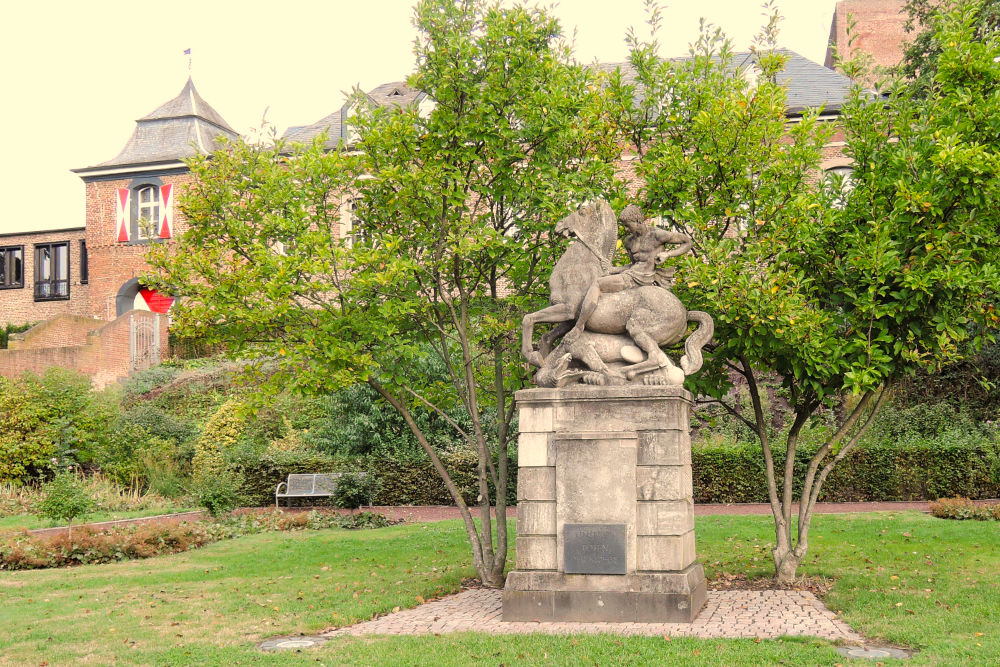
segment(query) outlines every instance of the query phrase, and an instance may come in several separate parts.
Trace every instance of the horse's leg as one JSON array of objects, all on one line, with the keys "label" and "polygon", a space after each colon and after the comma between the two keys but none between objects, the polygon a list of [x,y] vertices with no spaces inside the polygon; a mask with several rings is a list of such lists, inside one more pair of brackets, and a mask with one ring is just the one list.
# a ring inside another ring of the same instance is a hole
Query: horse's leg
[{"label": "horse's leg", "polygon": [[631,315],[626,323],[626,329],[632,339],[648,356],[645,361],[624,368],[625,377],[630,380],[641,374],[663,368],[669,369],[675,365],[660,348],[657,340],[639,324],[644,319],[648,321],[648,313],[643,317],[644,313],[639,312]]},{"label": "horse's leg", "polygon": [[575,314],[572,308],[566,304],[555,304],[538,311],[526,314],[522,320],[522,341],[521,348],[522,354],[531,366],[542,367],[545,358],[534,349],[532,340],[534,327],[538,322],[550,322],[554,323],[563,322],[575,319]]},{"label": "horse's leg", "polygon": [[567,320],[557,324],[554,328],[542,335],[539,341],[538,350],[543,358],[547,357],[552,352],[554,340],[562,336],[572,328],[573,324],[572,320]]}]

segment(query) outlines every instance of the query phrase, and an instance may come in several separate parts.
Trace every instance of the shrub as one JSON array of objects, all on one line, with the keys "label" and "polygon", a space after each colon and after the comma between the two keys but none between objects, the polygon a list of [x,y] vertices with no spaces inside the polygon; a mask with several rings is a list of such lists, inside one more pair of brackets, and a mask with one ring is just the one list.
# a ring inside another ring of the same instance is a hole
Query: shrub
[{"label": "shrub", "polygon": [[942,498],[930,504],[931,515],[941,518],[959,520],[1000,520],[1000,503],[982,504],[977,504],[965,497],[957,497],[953,498]]},{"label": "shrub", "polygon": [[90,380],[82,374],[57,368],[50,368],[41,375],[25,374],[15,379],[0,378],[0,481],[24,482],[33,478],[46,475],[52,468],[54,458],[61,465],[87,461],[98,437],[103,435],[107,421],[107,405],[96,400],[90,390]]},{"label": "shrub", "polygon": [[190,550],[218,541],[267,531],[339,528],[377,528],[398,523],[379,514],[364,512],[342,517],[336,514],[315,512],[291,514],[273,511],[235,514],[221,519],[174,524],[150,523],[98,530],[85,527],[77,529],[73,534],[63,533],[53,536],[35,536],[25,533],[0,536],[0,570],[20,570],[115,562],[128,559],[137,559]]},{"label": "shrub", "polygon": [[194,439],[199,433],[197,425],[191,421],[181,418],[170,413],[158,406],[149,403],[141,402],[128,408],[118,419],[118,426],[135,426],[143,429],[152,437],[168,441],[180,446]]},{"label": "shrub", "polygon": [[7,482],[9,483],[0,483],[0,517],[35,513],[35,507],[40,499],[36,487],[30,487]]},{"label": "shrub", "polygon": [[181,368],[160,364],[138,372],[132,375],[125,381],[123,389],[124,399],[126,403],[132,402],[139,397],[163,386],[168,384],[181,373]]},{"label": "shrub", "polygon": [[380,513],[366,511],[337,516],[336,525],[341,528],[352,530],[353,529],[368,529],[381,528],[400,523],[403,520],[392,520]]},{"label": "shrub", "polygon": [[356,510],[365,505],[370,505],[375,494],[377,483],[373,476],[363,473],[348,472],[341,475],[338,479],[331,499],[337,508]]},{"label": "shrub", "polygon": [[195,445],[195,452],[192,462],[194,476],[210,476],[219,474],[225,469],[227,453],[234,449],[248,430],[248,423],[241,403],[235,399],[230,399],[219,408],[206,424]]},{"label": "shrub", "polygon": [[[824,486],[819,500],[830,502],[921,500],[959,495],[977,498],[993,498],[1000,495],[1000,486],[992,475],[990,454],[995,451],[996,443],[973,434],[958,432],[932,439],[909,437],[904,441],[889,443],[863,443],[850,452],[841,465],[834,469]],[[692,462],[695,503],[755,503],[768,502],[760,445],[752,443],[713,442],[694,446],[692,450]],[[816,443],[804,442],[797,451],[795,465],[796,479],[801,479],[809,459],[816,450]]]},{"label": "shrub", "polygon": [[43,516],[56,521],[63,521],[71,524],[74,519],[81,518],[92,511],[94,507],[94,503],[83,483],[78,476],[70,472],[64,472],[59,474],[43,488],[44,497],[38,505],[38,512]]},{"label": "shrub", "polygon": [[211,516],[216,517],[226,514],[237,508],[242,503],[243,497],[240,491],[243,482],[239,476],[224,472],[220,473],[204,473],[196,475],[193,479],[190,492],[200,506],[205,508]]},{"label": "shrub", "polygon": [[[375,391],[366,384],[357,384],[323,398],[318,406],[313,408],[314,420],[305,438],[310,445],[324,453],[347,456],[378,455],[396,458],[422,456],[422,451],[409,428],[397,411],[380,399]],[[418,409],[413,415],[423,431],[441,450],[458,448],[462,443],[453,428],[438,416]],[[466,417],[458,410],[449,416],[465,427],[471,428]]]}]

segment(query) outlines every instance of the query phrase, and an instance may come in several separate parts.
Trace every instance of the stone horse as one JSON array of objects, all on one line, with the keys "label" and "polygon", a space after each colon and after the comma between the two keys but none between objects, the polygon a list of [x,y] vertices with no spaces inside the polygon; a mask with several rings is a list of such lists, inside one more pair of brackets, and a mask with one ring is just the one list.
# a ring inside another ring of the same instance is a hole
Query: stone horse
[{"label": "stone horse", "polygon": [[[592,384],[625,383],[642,376],[645,383],[681,385],[686,375],[696,372],[702,365],[701,348],[711,340],[714,330],[712,319],[702,311],[688,311],[672,292],[660,286],[642,286],[602,296],[579,339],[571,345],[561,345],[552,351],[553,342],[572,328],[585,294],[594,280],[608,273],[617,241],[618,221],[607,201],[599,200],[581,207],[557,223],[555,231],[573,239],[550,275],[550,307],[524,315],[522,323],[522,353],[529,363],[540,368],[534,379],[541,386],[556,387],[579,381]],[[686,333],[689,320],[700,325],[685,343],[685,353],[678,368],[660,348],[680,342]],[[533,333],[536,323],[557,323],[556,327],[540,338],[538,351],[533,348]]]}]

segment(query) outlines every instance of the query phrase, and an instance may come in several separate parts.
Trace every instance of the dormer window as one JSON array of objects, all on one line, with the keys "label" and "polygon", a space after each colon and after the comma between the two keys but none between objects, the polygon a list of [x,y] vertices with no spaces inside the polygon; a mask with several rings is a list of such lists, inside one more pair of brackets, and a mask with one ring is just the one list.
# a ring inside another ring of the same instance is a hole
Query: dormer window
[{"label": "dormer window", "polygon": [[134,223],[134,233],[132,238],[140,241],[158,237],[158,225],[160,218],[160,200],[159,187],[149,185],[138,188],[136,200],[137,205],[136,216]]}]

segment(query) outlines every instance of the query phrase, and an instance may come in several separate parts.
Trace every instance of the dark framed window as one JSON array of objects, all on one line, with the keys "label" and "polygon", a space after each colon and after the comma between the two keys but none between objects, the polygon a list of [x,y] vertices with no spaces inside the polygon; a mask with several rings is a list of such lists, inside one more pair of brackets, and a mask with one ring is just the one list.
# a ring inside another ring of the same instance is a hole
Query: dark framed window
[{"label": "dark framed window", "polygon": [[69,263],[69,242],[61,242],[35,245],[35,266],[34,273],[35,277],[34,294],[35,301],[56,300],[64,300],[70,298]]},{"label": "dark framed window", "polygon": [[80,284],[88,284],[89,280],[89,264],[87,252],[86,241],[81,239],[79,243],[80,255]]},{"label": "dark framed window", "polygon": [[6,289],[21,288],[24,286],[23,277],[23,246],[9,246],[5,247],[0,247],[0,289]]}]

